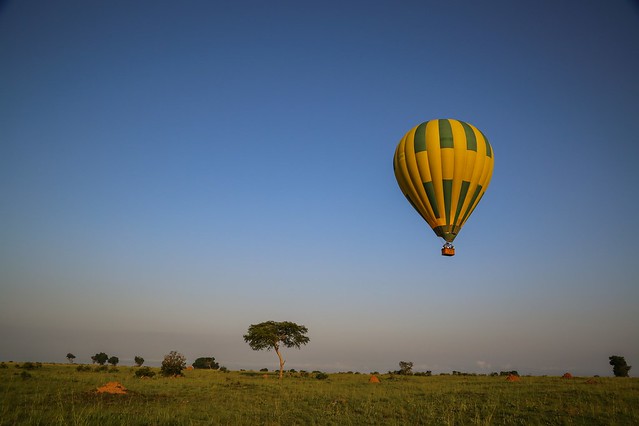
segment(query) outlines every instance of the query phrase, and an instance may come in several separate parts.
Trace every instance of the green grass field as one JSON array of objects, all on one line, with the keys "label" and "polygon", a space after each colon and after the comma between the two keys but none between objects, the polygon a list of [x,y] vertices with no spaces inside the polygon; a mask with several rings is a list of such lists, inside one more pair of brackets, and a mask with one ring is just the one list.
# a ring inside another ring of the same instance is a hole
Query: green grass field
[{"label": "green grass field", "polygon": [[[147,379],[135,378],[133,367],[118,367],[117,371],[77,371],[75,365],[45,365],[32,370],[18,369],[13,363],[6,363],[7,368],[0,368],[0,424],[77,425],[176,425],[220,424],[241,425],[311,425],[315,424],[356,425],[388,424],[393,425],[511,424],[534,425],[590,424],[595,425],[639,425],[639,378],[595,378],[596,383],[585,383],[589,378],[524,377],[518,382],[507,382],[504,377],[468,376],[380,376],[381,384],[370,384],[366,374],[331,374],[325,381],[310,377],[289,376],[280,382],[272,373],[265,379],[263,373],[190,370],[181,378],[166,378],[157,376]],[[98,394],[95,389],[111,381],[120,382],[129,392],[123,395]]]}]

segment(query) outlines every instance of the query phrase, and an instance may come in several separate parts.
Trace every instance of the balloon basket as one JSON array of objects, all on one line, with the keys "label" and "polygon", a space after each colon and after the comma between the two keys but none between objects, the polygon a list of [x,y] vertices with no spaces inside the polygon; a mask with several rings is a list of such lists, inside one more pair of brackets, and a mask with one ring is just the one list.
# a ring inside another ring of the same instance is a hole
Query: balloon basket
[{"label": "balloon basket", "polygon": [[448,243],[442,247],[441,252],[443,256],[454,256],[455,254],[455,249],[453,245]]}]

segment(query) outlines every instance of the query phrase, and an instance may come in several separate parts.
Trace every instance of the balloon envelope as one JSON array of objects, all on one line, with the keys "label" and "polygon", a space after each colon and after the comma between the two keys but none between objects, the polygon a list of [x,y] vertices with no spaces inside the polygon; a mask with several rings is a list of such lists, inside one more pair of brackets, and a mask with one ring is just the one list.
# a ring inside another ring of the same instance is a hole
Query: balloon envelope
[{"label": "balloon envelope", "polygon": [[437,119],[422,123],[408,131],[400,141],[396,149],[393,162],[395,175],[400,188],[408,200],[436,234],[449,243],[453,241],[483,196],[491,180],[494,164],[494,153],[490,144],[482,132],[470,124],[455,119]]}]

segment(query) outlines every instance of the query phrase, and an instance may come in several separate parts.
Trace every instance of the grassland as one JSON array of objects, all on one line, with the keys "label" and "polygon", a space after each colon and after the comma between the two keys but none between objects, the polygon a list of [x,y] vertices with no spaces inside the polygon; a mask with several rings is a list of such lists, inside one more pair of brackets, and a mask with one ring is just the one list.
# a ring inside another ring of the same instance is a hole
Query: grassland
[{"label": "grassland", "polygon": [[[596,378],[594,383],[586,383],[588,378],[524,377],[518,382],[508,382],[502,377],[469,376],[393,377],[382,375],[380,384],[369,384],[367,374],[331,374],[325,381],[310,377],[289,376],[280,382],[272,373],[265,379],[263,373],[190,370],[181,378],[154,377],[149,379],[135,378],[133,367],[118,367],[116,371],[77,371],[76,366],[47,364],[33,370],[23,370],[8,362],[8,368],[0,368],[0,425],[26,424],[43,425],[190,425],[218,424],[241,425],[407,425],[510,424],[531,425],[544,424],[639,425],[639,378]],[[95,389],[111,381],[118,381],[129,390],[125,395],[98,394]]]}]

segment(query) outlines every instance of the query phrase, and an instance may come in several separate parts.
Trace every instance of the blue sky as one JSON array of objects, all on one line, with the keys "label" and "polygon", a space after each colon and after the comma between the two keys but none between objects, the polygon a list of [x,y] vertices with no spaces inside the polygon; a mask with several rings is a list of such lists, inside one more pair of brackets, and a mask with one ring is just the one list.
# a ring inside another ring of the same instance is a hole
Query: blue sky
[{"label": "blue sky", "polygon": [[[637,189],[639,86],[639,9],[633,1],[345,2],[70,1],[4,1],[0,13],[0,360],[64,361],[70,351],[82,362],[101,350],[126,362],[138,354],[155,364],[172,349],[189,357],[211,356],[232,369],[276,367],[274,354],[252,351],[241,339],[250,324],[268,320],[299,322],[309,328],[310,345],[286,352],[287,367],[301,369],[384,371],[396,369],[400,360],[413,361],[417,370],[487,372],[514,369],[526,374],[611,374],[608,355],[624,355],[630,365],[639,363],[639,264],[634,258],[639,237]],[[397,142],[409,128],[432,118],[458,118],[482,129],[495,150],[495,172],[488,192],[456,240],[456,257],[439,256],[440,241],[404,199],[393,177],[392,157]]]}]

